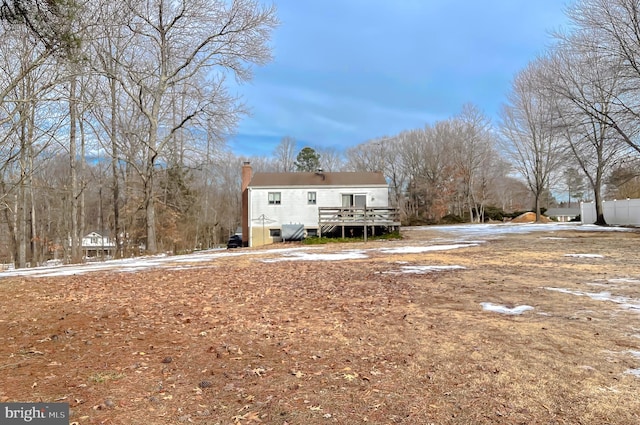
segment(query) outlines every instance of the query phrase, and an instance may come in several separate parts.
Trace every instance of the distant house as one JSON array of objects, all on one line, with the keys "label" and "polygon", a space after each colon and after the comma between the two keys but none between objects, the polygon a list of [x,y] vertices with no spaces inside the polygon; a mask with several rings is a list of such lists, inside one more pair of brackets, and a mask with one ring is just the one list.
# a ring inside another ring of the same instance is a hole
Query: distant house
[{"label": "distant house", "polygon": [[116,246],[115,242],[111,238],[102,236],[96,232],[91,232],[83,237],[82,240],[81,245],[84,258],[101,257],[110,257],[115,254]]},{"label": "distant house", "polygon": [[580,207],[574,208],[551,208],[545,211],[544,215],[556,221],[561,222],[569,222],[577,218],[580,214]]},{"label": "distant house", "polygon": [[396,209],[389,206],[389,186],[381,172],[324,172],[320,170],[312,172],[272,173],[253,173],[250,165],[247,161],[242,168],[243,212],[242,236],[244,244],[248,246],[257,246],[281,241],[298,240],[307,236],[333,234],[344,235],[365,235],[396,228],[400,225]]}]

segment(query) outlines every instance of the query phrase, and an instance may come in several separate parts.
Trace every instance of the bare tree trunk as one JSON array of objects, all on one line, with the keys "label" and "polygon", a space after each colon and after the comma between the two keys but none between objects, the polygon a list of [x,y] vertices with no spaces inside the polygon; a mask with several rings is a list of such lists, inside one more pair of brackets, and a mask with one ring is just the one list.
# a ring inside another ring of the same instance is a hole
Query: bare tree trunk
[{"label": "bare tree trunk", "polygon": [[[145,207],[146,229],[146,248],[147,252],[153,254],[157,253],[156,219],[155,210],[155,164],[156,156],[157,122],[150,120],[151,122],[149,133],[149,143],[147,157],[146,173],[144,177],[144,191]],[[159,109],[159,100],[158,107]]]},{"label": "bare tree trunk", "polygon": [[40,246],[40,241],[36,224],[36,211],[35,207],[36,203],[34,197],[34,190],[32,182],[33,159],[33,150],[30,146],[29,153],[29,166],[30,172],[28,178],[29,198],[30,202],[31,238],[30,236],[31,246],[31,261],[35,267],[41,263],[39,244]]},{"label": "bare tree trunk", "polygon": [[8,208],[4,208],[4,212],[5,220],[8,226],[10,246],[10,250],[12,257],[12,261],[16,266],[16,260],[18,256],[16,228],[16,216],[15,211]]},{"label": "bare tree trunk", "polygon": [[115,258],[123,258],[121,235],[120,214],[120,203],[119,168],[118,164],[119,158],[119,152],[117,142],[117,124],[116,122],[118,102],[117,97],[117,80],[113,77],[109,78],[111,102],[111,123],[110,127],[111,157],[112,185],[113,209],[113,229],[116,247],[115,250]]},{"label": "bare tree trunk", "polygon": [[166,44],[166,33],[161,29],[160,34],[162,42],[160,48],[160,72],[158,85],[154,91],[151,112],[147,116],[149,123],[146,165],[146,172],[144,176],[144,185],[146,225],[146,249],[148,253],[154,254],[158,252],[156,229],[155,198],[155,165],[158,154],[158,135],[160,111],[163,98],[167,88],[167,69],[168,47]]},{"label": "bare tree trunk", "polygon": [[147,252],[153,254],[157,253],[157,244],[155,222],[156,221],[155,214],[155,207],[154,192],[152,188],[154,183],[153,172],[147,176],[145,183],[145,201],[146,233],[147,231],[146,240],[146,248]]},{"label": "bare tree trunk", "polygon": [[77,109],[76,92],[77,78],[74,73],[69,82],[70,86],[69,99],[69,112],[70,116],[69,131],[69,148],[70,170],[70,207],[71,229],[70,241],[71,245],[71,263],[77,263],[81,262],[81,249],[80,245],[78,215],[79,211],[78,202],[78,182],[76,134],[77,126]]},{"label": "bare tree trunk", "polygon": [[[27,251],[28,240],[27,236],[30,230],[27,227],[27,218],[29,214],[28,199],[28,180],[30,173],[29,167],[30,157],[30,146],[29,117],[30,113],[28,104],[23,104],[20,108],[20,125],[19,129],[20,145],[19,166],[20,172],[18,188],[16,229],[18,241],[17,262],[16,267],[23,268],[27,266]],[[21,96],[26,99],[30,94],[28,76],[26,76],[21,86]]]},{"label": "bare tree trunk", "polygon": [[26,181],[25,177],[27,172],[26,168],[27,158],[27,153],[25,144],[24,125],[23,125],[21,137],[21,150],[19,162],[20,164],[20,181],[18,186],[17,201],[16,227],[17,245],[17,249],[16,268],[22,268],[26,267],[26,251],[27,253],[26,244],[26,216],[27,212],[26,199]]},{"label": "bare tree trunk", "polygon": [[608,225],[605,219],[604,215],[603,200],[601,195],[600,190],[594,190],[594,197],[596,212],[596,220],[594,224],[602,226],[606,226]]},{"label": "bare tree trunk", "polygon": [[601,143],[599,145],[597,151],[597,162],[598,166],[595,173],[595,180],[593,183],[594,198],[596,211],[596,220],[594,224],[604,226],[608,225],[604,216],[604,210],[602,192],[603,183],[602,183],[606,160],[603,159],[604,155],[603,153],[604,143],[606,139],[606,127],[601,125],[599,134]]},{"label": "bare tree trunk", "polygon": [[81,118],[79,121],[80,137],[81,144],[80,149],[80,157],[79,170],[80,174],[79,201],[79,218],[78,235],[81,241],[85,234],[86,217],[85,200],[86,179],[85,170],[85,164],[86,160],[85,149],[86,140],[85,139],[84,122]]}]

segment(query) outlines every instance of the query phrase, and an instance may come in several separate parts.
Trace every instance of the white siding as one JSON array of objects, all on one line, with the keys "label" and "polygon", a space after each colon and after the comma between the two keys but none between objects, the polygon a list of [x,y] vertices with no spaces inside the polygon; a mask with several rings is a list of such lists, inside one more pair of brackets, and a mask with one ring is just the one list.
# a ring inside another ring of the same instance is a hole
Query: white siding
[{"label": "white siding", "polygon": [[82,238],[81,244],[83,248],[111,248],[115,247],[115,242],[108,237],[104,237],[99,234],[92,232]]},{"label": "white siding", "polygon": [[[387,186],[361,188],[353,187],[318,187],[273,188],[263,187],[256,188],[249,187],[249,235],[253,234],[251,228],[263,228],[263,217],[265,229],[279,229],[284,224],[302,224],[307,228],[318,228],[318,207],[342,207],[342,194],[351,194],[366,195],[367,207],[389,207]],[[268,205],[268,192],[281,192],[281,205]],[[308,205],[308,192],[316,192],[316,205]]]}]

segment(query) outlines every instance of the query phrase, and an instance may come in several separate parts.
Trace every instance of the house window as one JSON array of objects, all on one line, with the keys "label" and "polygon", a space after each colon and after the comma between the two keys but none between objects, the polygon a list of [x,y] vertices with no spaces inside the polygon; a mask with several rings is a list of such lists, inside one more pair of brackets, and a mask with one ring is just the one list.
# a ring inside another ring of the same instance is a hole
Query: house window
[{"label": "house window", "polygon": [[274,238],[278,238],[281,237],[281,230],[279,229],[270,229],[270,237]]},{"label": "house window", "polygon": [[311,205],[316,205],[316,192],[308,192],[308,204]]},{"label": "house window", "polygon": [[342,194],[342,206],[347,207],[366,208],[366,195],[354,194]]},{"label": "house window", "polygon": [[271,205],[280,205],[281,203],[281,193],[279,192],[269,192],[268,195],[268,204]]}]

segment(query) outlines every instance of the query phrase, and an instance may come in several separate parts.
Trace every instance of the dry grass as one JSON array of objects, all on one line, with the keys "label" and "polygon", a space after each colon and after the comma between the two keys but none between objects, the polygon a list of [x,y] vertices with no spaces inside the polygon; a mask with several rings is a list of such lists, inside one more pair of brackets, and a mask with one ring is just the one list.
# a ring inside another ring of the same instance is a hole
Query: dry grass
[{"label": "dry grass", "polygon": [[[372,250],[368,259],[333,262],[260,262],[258,257],[230,257],[188,270],[156,270],[134,273],[101,273],[55,278],[7,278],[0,281],[0,401],[69,401],[73,420],[80,424],[358,424],[640,424],[640,378],[626,372],[640,365],[640,314],[617,303],[544,289],[554,287],[582,293],[607,291],[640,303],[640,282],[614,279],[640,279],[637,233],[564,233],[515,235],[454,251],[386,255]],[[322,250],[385,247],[418,244],[439,235],[432,231],[408,231],[404,241],[326,247]],[[510,306],[529,304],[535,309],[517,317],[482,311],[481,301]],[[461,265],[466,269],[424,274],[396,274],[402,265]],[[600,253],[604,258],[565,257],[572,253]]]}]

